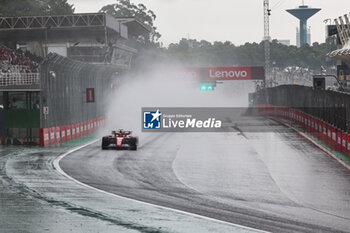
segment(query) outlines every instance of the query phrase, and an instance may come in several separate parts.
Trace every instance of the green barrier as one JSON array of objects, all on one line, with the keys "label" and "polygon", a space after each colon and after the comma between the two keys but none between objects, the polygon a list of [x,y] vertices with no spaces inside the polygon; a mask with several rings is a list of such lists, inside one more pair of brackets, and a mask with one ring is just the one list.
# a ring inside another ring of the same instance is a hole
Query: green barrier
[{"label": "green barrier", "polygon": [[16,109],[6,109],[4,110],[3,111],[3,128],[40,128],[40,110],[36,110]]}]

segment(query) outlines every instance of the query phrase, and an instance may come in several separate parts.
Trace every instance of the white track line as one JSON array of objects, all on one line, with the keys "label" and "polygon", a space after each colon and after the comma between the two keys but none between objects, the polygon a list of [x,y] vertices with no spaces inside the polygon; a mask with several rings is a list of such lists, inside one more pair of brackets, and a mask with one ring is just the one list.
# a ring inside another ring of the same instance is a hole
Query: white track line
[{"label": "white track line", "polygon": [[188,212],[159,205],[154,204],[125,197],[99,189],[96,188],[81,182],[70,176],[62,170],[59,164],[62,159],[68,155],[72,153],[90,145],[100,140],[98,139],[91,142],[81,146],[75,148],[63,154],[56,158],[53,162],[53,166],[59,173],[78,184],[79,184],[85,187],[105,194],[115,197],[131,201],[142,204],[148,205],[154,207],[160,208],[183,214],[189,215],[190,216],[195,217],[220,223],[248,230],[259,232],[264,232],[266,233],[267,231],[260,230],[253,228],[241,225],[228,222],[208,217]]}]

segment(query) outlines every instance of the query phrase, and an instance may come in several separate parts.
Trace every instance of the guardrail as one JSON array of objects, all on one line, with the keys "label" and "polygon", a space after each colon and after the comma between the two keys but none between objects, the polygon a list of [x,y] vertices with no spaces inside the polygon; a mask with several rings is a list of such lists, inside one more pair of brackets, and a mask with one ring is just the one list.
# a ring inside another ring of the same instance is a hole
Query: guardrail
[{"label": "guardrail", "polygon": [[36,85],[40,84],[40,73],[2,73],[0,76],[0,86],[15,86],[32,85]]},{"label": "guardrail", "polygon": [[323,143],[333,150],[340,152],[349,157],[350,157],[350,134],[323,120],[319,118],[300,110],[288,107],[283,106],[261,105],[256,109],[258,110],[257,114],[258,116],[271,117],[282,118],[299,125],[304,132],[316,138]]},{"label": "guardrail", "polygon": [[275,87],[263,89],[252,94],[254,106],[264,105],[283,106],[301,110],[306,113],[323,120],[328,123],[346,132],[350,133],[350,110],[350,94],[336,91],[317,89],[310,87],[295,85],[284,85]]}]

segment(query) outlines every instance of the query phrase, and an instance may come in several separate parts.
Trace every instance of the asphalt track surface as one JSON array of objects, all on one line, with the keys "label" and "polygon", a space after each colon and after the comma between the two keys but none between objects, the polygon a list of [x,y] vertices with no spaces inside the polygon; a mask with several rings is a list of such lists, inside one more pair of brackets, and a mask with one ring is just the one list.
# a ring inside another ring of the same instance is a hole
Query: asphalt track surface
[{"label": "asphalt track surface", "polygon": [[237,132],[213,133],[169,133],[141,135],[141,144],[138,151],[101,150],[99,141],[67,156],[60,161],[60,166],[67,174],[80,181],[91,186],[114,194],[158,205],[176,209],[258,229],[275,232],[350,232],[350,172],[336,161],[291,130],[271,120],[253,119],[249,121],[249,127],[260,127],[264,133],[253,132],[242,134]]}]

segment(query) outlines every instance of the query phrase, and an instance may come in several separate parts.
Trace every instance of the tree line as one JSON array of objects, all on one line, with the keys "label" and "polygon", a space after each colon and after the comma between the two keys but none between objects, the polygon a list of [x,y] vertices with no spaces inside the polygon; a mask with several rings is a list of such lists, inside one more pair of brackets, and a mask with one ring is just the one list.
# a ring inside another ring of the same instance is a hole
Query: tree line
[{"label": "tree line", "polygon": [[[204,66],[263,66],[265,61],[264,56],[264,42],[256,43],[245,43],[244,45],[236,46],[232,43],[228,41],[224,42],[219,42],[219,41],[211,43],[204,40],[199,41],[192,39],[182,39],[177,43],[170,44],[169,47],[164,50],[167,55],[189,64]],[[320,44],[316,42],[311,46],[307,44],[299,48],[295,46],[289,46],[279,43],[276,39],[270,42],[271,47],[271,65],[282,69],[286,67],[293,66],[308,68],[313,69],[318,69],[322,66],[327,66],[326,51],[326,44],[324,43]]]},{"label": "tree line", "polygon": [[[212,43],[205,40],[186,39],[182,39],[177,43],[172,43],[166,48],[160,48],[159,40],[161,36],[154,24],[157,15],[143,4],[135,4],[128,0],[115,0],[116,3],[103,6],[100,11],[107,13],[115,17],[135,17],[142,22],[152,28],[150,35],[142,38],[134,38],[146,48],[152,50],[151,54],[162,59],[165,57],[178,60],[190,65],[203,66],[264,66],[264,42],[256,43],[247,43],[243,45],[237,46],[228,41],[224,42],[217,41]],[[273,67],[283,68],[293,66],[308,68],[313,69],[318,69],[322,66],[327,67],[326,48],[326,44],[313,43],[311,46],[307,44],[299,48],[295,46],[288,46],[281,44],[275,39],[271,43],[271,62]],[[0,16],[37,15],[43,14],[47,15],[68,14],[74,13],[74,6],[66,0],[2,0],[0,7]]]}]

